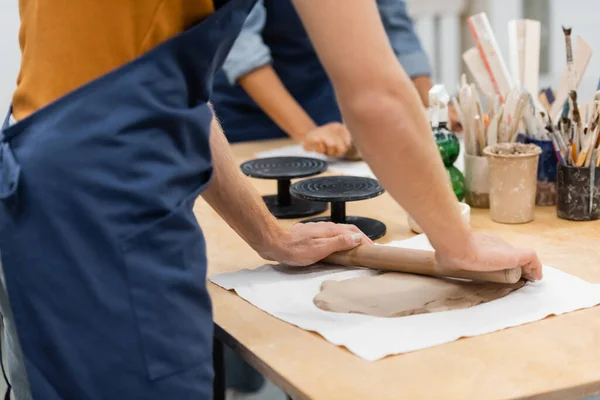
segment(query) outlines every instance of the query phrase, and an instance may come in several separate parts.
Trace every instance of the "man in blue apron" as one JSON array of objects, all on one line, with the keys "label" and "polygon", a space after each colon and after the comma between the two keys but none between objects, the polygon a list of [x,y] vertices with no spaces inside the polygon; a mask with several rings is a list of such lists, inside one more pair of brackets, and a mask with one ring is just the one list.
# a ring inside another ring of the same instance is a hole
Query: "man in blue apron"
[{"label": "man in blue apron", "polygon": [[[209,105],[213,77],[227,53],[255,0],[197,1],[132,0],[74,3],[67,0],[20,0],[22,64],[11,112],[4,122],[0,144],[0,253],[7,297],[1,304],[11,340],[9,379],[19,385],[16,399],[207,399],[212,396],[212,323],[210,301],[205,285],[206,261],[204,238],[191,208],[199,193],[263,258],[293,265],[308,265],[336,251],[352,248],[367,239],[354,228],[329,224],[300,225],[287,230],[279,227],[247,180],[239,172]],[[532,278],[540,277],[540,265],[534,252],[514,249],[501,241],[479,237],[462,224],[433,142],[423,133],[428,126],[420,105],[399,116],[415,115],[400,130],[403,135],[390,135],[391,121],[373,122],[359,102],[376,100],[398,106],[386,91],[369,92],[346,80],[335,61],[338,57],[325,30],[333,27],[349,37],[343,25],[335,27],[335,21],[364,19],[366,28],[360,39],[351,38],[362,54],[378,50],[384,62],[389,61],[387,41],[378,35],[381,19],[369,17],[371,4],[362,0],[343,0],[347,8],[332,0],[321,2],[317,12],[306,0],[296,2],[318,44],[353,134],[375,172],[429,235],[441,265],[448,268],[497,269],[524,265]],[[403,173],[408,167],[388,152],[391,146],[402,152],[400,137],[410,145],[420,145],[403,158],[410,162],[423,157],[426,169]],[[400,67],[396,65],[373,71],[369,87],[379,88],[381,82],[404,84]],[[383,144],[379,135],[365,141],[364,128],[382,130],[389,141]],[[387,172],[372,155],[376,148],[393,170]],[[347,71],[358,78],[357,60]],[[439,227],[440,212],[448,224]],[[374,113],[379,121],[386,115]]]},{"label": "man in blue apron", "polygon": [[[281,138],[287,136],[303,144],[306,150],[312,150],[334,157],[342,155],[348,150],[350,135],[343,123],[333,87],[290,0],[258,0],[243,27],[221,70],[215,78],[214,94],[212,99],[216,112],[230,142]],[[388,37],[395,54],[417,89],[423,102],[427,107],[429,90],[432,86],[429,62],[417,36],[405,2],[401,0],[376,0],[377,6]]]}]

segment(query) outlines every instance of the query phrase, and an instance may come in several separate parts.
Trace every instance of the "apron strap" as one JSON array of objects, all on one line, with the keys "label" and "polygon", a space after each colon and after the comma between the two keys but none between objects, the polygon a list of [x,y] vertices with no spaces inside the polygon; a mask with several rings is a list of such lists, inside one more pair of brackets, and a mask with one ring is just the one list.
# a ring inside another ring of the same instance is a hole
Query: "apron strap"
[{"label": "apron strap", "polygon": [[[3,354],[2,353],[2,347],[0,344],[0,364],[2,372],[3,377],[6,384],[6,391],[4,396],[4,400],[11,400],[11,391],[12,387],[7,377],[7,375],[5,371]],[[3,334],[5,328],[4,323],[4,317],[3,319],[0,315],[1,320],[0,321],[0,325],[2,329],[1,335],[2,334]]]},{"label": "apron strap", "polygon": [[12,113],[12,106],[5,118],[2,128],[0,128],[0,201],[10,197],[15,193],[19,179],[20,173],[20,166],[18,163],[10,146],[5,139],[4,132],[10,125],[10,120]]}]

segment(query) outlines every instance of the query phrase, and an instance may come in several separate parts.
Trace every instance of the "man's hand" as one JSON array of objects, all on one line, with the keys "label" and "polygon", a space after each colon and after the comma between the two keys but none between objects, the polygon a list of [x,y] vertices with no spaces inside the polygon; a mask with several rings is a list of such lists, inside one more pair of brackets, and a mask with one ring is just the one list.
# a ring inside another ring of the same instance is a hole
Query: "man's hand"
[{"label": "man's hand", "polygon": [[308,151],[314,151],[332,157],[340,157],[347,153],[351,145],[351,135],[344,125],[340,123],[335,122],[314,128],[307,133],[304,139],[304,149]]},{"label": "man's hand", "polygon": [[268,248],[258,250],[260,255],[265,259],[292,266],[304,266],[313,264],[325,258],[331,254],[340,251],[349,250],[361,244],[372,244],[372,241],[368,238],[354,225],[335,224],[330,222],[318,222],[316,223],[296,224],[275,243]]},{"label": "man's hand", "polygon": [[491,271],[521,267],[523,271],[523,277],[530,280],[537,280],[542,279],[542,265],[534,250],[515,248],[498,237],[484,234],[473,233],[468,253],[463,255],[454,255],[444,252],[436,251],[436,259],[439,266],[448,269],[458,269],[478,271]]}]

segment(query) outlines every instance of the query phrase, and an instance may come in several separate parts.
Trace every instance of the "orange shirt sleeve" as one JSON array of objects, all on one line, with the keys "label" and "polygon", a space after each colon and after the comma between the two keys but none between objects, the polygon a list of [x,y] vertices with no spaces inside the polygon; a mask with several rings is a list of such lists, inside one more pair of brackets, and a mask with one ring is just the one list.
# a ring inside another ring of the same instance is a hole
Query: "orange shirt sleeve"
[{"label": "orange shirt sleeve", "polygon": [[105,0],[101,1],[51,0],[19,0],[21,25],[19,39],[22,54],[20,71],[17,80],[17,88],[12,98],[13,114],[16,120],[20,120],[69,92],[127,63],[166,40],[182,32],[213,13],[223,0]]}]

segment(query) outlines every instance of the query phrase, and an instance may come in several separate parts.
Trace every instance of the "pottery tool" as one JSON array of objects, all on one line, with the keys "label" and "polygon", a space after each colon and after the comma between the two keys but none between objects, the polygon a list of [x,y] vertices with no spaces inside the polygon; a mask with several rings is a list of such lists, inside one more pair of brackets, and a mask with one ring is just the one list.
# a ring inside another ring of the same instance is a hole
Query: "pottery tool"
[{"label": "pottery tool", "polygon": [[517,98],[514,107],[514,116],[509,126],[508,137],[509,137],[508,141],[513,142],[515,141],[519,132],[519,125],[522,119],[526,109],[528,106],[528,93],[520,93]]},{"label": "pottery tool", "polygon": [[546,96],[543,92],[539,94],[538,99],[540,103],[543,107],[546,112],[549,113],[550,113],[551,107],[551,105]]},{"label": "pottery tool", "polygon": [[488,146],[492,146],[498,143],[498,126],[503,114],[503,110],[501,108],[494,116],[491,120],[488,126],[486,134],[487,144]]},{"label": "pottery tool", "polygon": [[597,150],[592,151],[592,157],[590,171],[590,189],[589,187],[590,194],[589,207],[588,211],[590,216],[591,217],[593,206],[593,202],[595,195],[595,174],[597,158]]},{"label": "pottery tool", "polygon": [[505,62],[502,56],[493,31],[486,13],[479,13],[468,18],[467,22],[474,38],[482,60],[495,92],[500,98],[504,103],[504,97],[513,86],[513,82]]},{"label": "pottery tool", "polygon": [[586,138],[585,148],[581,152],[578,159],[577,166],[582,167],[580,166],[591,167],[589,166],[596,161],[592,161],[594,151],[596,146],[595,145],[598,138],[599,128],[596,126],[591,134],[589,132]]},{"label": "pottery tool", "polygon": [[[483,155],[483,150],[486,146],[486,142],[484,116],[483,110],[478,96],[475,96],[474,99],[474,105],[473,105],[475,113],[474,118],[474,123],[475,135],[478,145],[478,155]],[[471,92],[477,93],[476,87],[472,84]]]},{"label": "pottery tool", "polygon": [[435,252],[431,251],[376,245],[361,245],[351,250],[335,253],[322,260],[328,263],[346,266],[355,266],[379,270],[391,271],[433,276],[446,277],[503,283],[516,283],[522,278],[522,268],[516,268],[487,272],[443,269],[438,266],[435,259]]},{"label": "pottery tool", "polygon": [[495,89],[489,74],[477,48],[478,47],[474,47],[463,53],[463,59],[470,73],[472,74],[475,81],[480,90],[484,93],[495,93]]},{"label": "pottery tool", "polygon": [[380,221],[370,218],[346,215],[346,202],[365,200],[376,197],[384,193],[384,189],[377,180],[365,177],[349,176],[327,176],[296,181],[290,188],[290,194],[297,199],[320,202],[324,204],[330,203],[331,216],[310,218],[302,221],[302,223],[315,222],[330,222],[355,225],[368,237],[373,240],[383,237],[386,232],[386,225]]},{"label": "pottery tool", "polygon": [[511,69],[511,73],[518,85],[522,85],[531,95],[536,95],[538,91],[539,81],[539,67],[540,51],[541,25],[539,21],[529,20],[511,20],[508,24],[509,46],[509,58]]},{"label": "pottery tool", "polygon": [[548,129],[548,134],[553,144],[553,146],[555,153],[557,159],[560,164],[565,165],[564,157],[563,154],[564,154],[562,149],[554,132],[549,130]]},{"label": "pottery tool", "polygon": [[277,180],[278,191],[276,195],[272,195],[262,196],[269,210],[275,217],[284,219],[304,217],[319,214],[326,210],[327,205],[322,203],[295,199],[290,196],[291,179],[313,176],[327,171],[327,163],[321,160],[307,157],[272,157],[252,160],[244,163],[240,166],[243,173],[250,177],[261,179]]},{"label": "pottery tool", "polygon": [[572,117],[572,122],[571,126],[572,132],[572,139],[575,150],[574,152],[573,159],[576,160],[578,159],[578,155],[582,144],[583,128],[581,120],[581,116],[579,111],[579,107],[577,101],[577,92],[573,90],[569,94],[570,106]]},{"label": "pottery tool", "polygon": [[[573,59],[572,68],[575,81],[574,85],[576,90],[579,85],[587,67],[592,54],[592,50],[588,43],[581,37],[577,37],[575,43],[572,54]],[[559,89],[555,94],[555,100],[552,104],[550,115],[558,121],[562,107],[567,100],[570,86],[570,76],[567,65],[562,72]]]},{"label": "pottery tool", "polygon": [[567,63],[568,81],[568,87],[569,91],[573,91],[577,89],[576,78],[576,72],[573,66],[573,58],[571,38],[571,34],[572,28],[565,28],[563,25],[562,29],[565,36],[565,43]]},{"label": "pottery tool", "polygon": [[461,86],[459,90],[459,105],[462,111],[464,122],[463,127],[465,135],[465,148],[467,153],[473,155],[477,155],[477,140],[475,134],[475,123],[474,119],[476,110],[473,104],[473,99],[474,93],[472,93],[472,87],[466,83],[466,77],[464,74],[461,78]]}]

